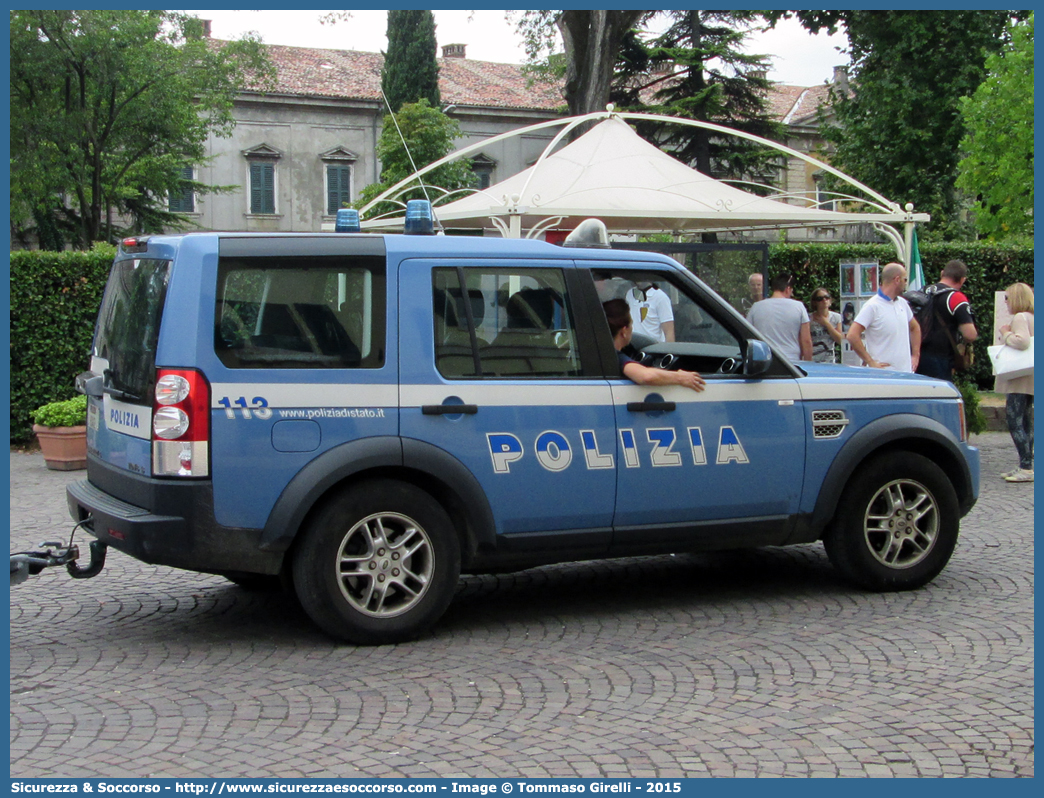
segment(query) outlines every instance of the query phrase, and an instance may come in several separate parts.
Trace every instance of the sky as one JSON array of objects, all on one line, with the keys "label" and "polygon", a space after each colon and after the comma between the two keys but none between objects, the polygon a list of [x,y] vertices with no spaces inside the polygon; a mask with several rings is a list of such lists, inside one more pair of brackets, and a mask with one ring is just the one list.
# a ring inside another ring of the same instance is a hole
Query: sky
[{"label": "sky", "polygon": [[[229,10],[189,11],[200,18],[212,20],[212,37],[220,39],[234,39],[249,31],[257,31],[265,43],[271,44],[377,52],[386,49],[386,10],[350,10],[350,18],[330,24],[321,24],[320,19],[329,11]],[[834,66],[847,63],[847,57],[837,51],[848,42],[843,34],[812,36],[793,20],[780,22],[775,30],[752,35],[748,51],[775,56],[768,76],[771,80],[792,85],[808,86],[820,84],[832,78]],[[468,58],[506,63],[521,63],[526,59],[520,38],[502,10],[447,10],[435,9],[436,34],[439,45],[464,43]]]}]

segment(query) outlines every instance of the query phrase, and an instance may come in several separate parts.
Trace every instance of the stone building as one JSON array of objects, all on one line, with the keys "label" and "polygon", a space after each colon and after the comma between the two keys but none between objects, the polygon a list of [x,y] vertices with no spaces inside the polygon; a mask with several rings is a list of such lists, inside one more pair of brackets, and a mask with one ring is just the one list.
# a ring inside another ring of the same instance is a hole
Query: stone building
[{"label": "stone building", "polygon": [[[199,197],[184,195],[170,199],[194,224],[204,229],[260,231],[316,231],[334,219],[336,209],[357,198],[362,187],[379,179],[380,166],[374,153],[386,111],[380,92],[381,53],[374,53],[268,45],[268,53],[277,70],[276,85],[268,91],[244,91],[235,103],[236,126],[230,138],[211,137],[207,146],[209,162],[195,170],[193,177],[209,185],[238,186],[233,192]],[[466,59],[464,44],[445,45],[439,75],[443,111],[458,121],[466,136],[457,142],[459,147],[558,116],[564,103],[556,86],[529,82],[519,66]],[[535,161],[556,131],[552,130],[493,144],[472,159],[481,188],[516,173]]]},{"label": "stone building", "polygon": [[[358,198],[361,188],[379,179],[380,165],[374,153],[386,112],[380,92],[381,53],[267,45],[268,53],[277,70],[275,85],[267,91],[247,90],[235,102],[236,126],[230,138],[211,137],[207,145],[209,162],[192,170],[191,177],[208,185],[235,186],[230,192],[196,197],[190,193],[170,197],[171,209],[181,211],[199,229],[245,231],[317,231],[334,220],[336,209]],[[466,136],[457,141],[458,148],[567,113],[559,86],[531,81],[519,65],[468,60],[464,44],[444,45],[439,77],[443,110],[459,123]],[[768,100],[773,117],[788,124],[787,146],[814,155],[823,155],[823,143],[818,134],[817,107],[826,100],[828,86],[799,87],[776,84]],[[491,144],[471,158],[480,188],[499,182],[532,165],[559,129],[550,128]],[[815,192],[822,179],[806,162],[792,158],[780,172],[778,188],[784,192]],[[795,236],[834,239],[843,235],[836,229],[791,233]]]},{"label": "stone building", "polygon": [[[831,149],[820,133],[820,114],[825,110],[829,119],[829,95],[832,88],[844,92],[849,92],[846,67],[835,67],[832,82],[809,87],[774,84],[768,99],[770,114],[778,121],[786,125],[786,137],[781,143],[792,149],[829,163]],[[825,175],[821,169],[799,158],[787,158],[776,185],[782,193],[794,195],[787,201],[807,205],[814,201],[815,207],[839,211],[841,203],[835,194],[827,191]],[[848,225],[839,227],[794,229],[788,232],[789,240],[848,241],[879,241],[880,237],[867,225]],[[797,196],[806,197],[806,201],[798,201]]]}]

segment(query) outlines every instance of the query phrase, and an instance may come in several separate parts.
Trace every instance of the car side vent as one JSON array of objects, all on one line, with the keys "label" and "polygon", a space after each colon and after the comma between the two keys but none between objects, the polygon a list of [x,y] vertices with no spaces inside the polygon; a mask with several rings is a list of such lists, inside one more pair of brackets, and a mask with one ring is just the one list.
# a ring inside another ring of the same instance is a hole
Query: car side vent
[{"label": "car side vent", "polygon": [[850,422],[843,411],[835,410],[821,410],[812,412],[813,435],[817,439],[830,439],[839,437]]}]

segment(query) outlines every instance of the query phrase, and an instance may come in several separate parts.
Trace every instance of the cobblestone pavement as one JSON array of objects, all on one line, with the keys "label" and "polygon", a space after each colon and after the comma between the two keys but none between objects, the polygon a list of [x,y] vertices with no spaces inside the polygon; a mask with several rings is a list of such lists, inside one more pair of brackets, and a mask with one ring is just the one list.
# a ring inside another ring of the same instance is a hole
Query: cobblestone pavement
[{"label": "cobblestone pavement", "polygon": [[[673,556],[563,565],[503,576],[465,578],[447,615],[427,638],[395,647],[359,648],[330,642],[283,593],[250,593],[219,578],[144,565],[112,550],[102,576],[78,582],[54,568],[11,590],[11,775],[90,777],[370,777],[1033,776],[1033,486],[1005,484],[997,475],[1017,464],[1007,433],[986,433],[975,438],[983,453],[982,498],[963,524],[961,541],[950,565],[933,584],[919,591],[886,595],[862,593],[839,582],[819,545],[700,556]],[[11,453],[11,550],[22,550],[69,532],[63,485],[84,475],[48,472],[38,454]]]}]

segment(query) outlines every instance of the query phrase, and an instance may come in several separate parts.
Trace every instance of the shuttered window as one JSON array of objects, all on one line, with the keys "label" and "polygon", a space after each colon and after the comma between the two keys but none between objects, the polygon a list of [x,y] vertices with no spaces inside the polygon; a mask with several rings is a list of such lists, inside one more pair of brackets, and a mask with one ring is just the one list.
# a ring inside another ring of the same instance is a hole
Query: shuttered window
[{"label": "shuttered window", "polygon": [[327,215],[336,215],[337,211],[348,206],[351,202],[351,187],[352,167],[347,165],[327,165],[326,169],[327,179]]},{"label": "shuttered window", "polygon": [[180,170],[182,179],[185,183],[180,190],[170,192],[168,199],[168,208],[171,213],[194,213],[194,193],[191,186],[191,182],[194,176],[192,166],[185,166]]},{"label": "shuttered window", "polygon": [[275,214],[275,190],[274,186],[275,166],[272,162],[252,161],[249,165],[250,173],[250,214]]}]

